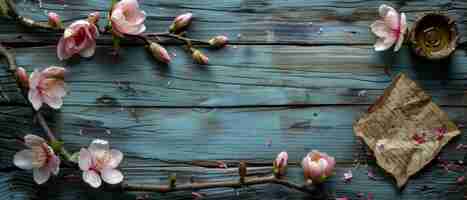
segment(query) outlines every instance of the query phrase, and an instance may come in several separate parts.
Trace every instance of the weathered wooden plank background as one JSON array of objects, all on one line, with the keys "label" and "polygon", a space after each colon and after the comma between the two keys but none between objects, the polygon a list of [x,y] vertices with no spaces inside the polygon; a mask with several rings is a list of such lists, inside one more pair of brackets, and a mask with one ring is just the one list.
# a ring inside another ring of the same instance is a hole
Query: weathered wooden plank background
[{"label": "weathered wooden plank background", "polygon": [[[249,172],[254,175],[270,173],[269,163],[280,150],[288,150],[291,160],[297,162],[311,149],[319,149],[337,157],[337,174],[326,183],[327,199],[344,196],[358,200],[358,193],[372,193],[375,199],[464,199],[466,187],[455,184],[455,180],[464,171],[445,171],[434,162],[412,178],[403,190],[396,189],[393,179],[378,167],[373,158],[353,134],[352,124],[383,91],[397,72],[405,72],[418,81],[459,126],[467,123],[467,58],[465,48],[458,49],[450,60],[441,62],[427,62],[414,57],[406,47],[396,54],[391,52],[377,53],[372,48],[374,37],[367,27],[377,16],[377,7],[385,2],[406,12],[410,23],[420,14],[433,11],[446,13],[457,19],[460,31],[464,36],[467,31],[465,21],[467,2],[460,0],[414,0],[410,1],[312,0],[142,0],[142,8],[148,15],[146,22],[149,31],[163,31],[177,14],[189,11],[194,13],[195,19],[190,29],[190,36],[206,40],[212,35],[225,34],[231,38],[232,46],[218,51],[206,51],[212,64],[205,66],[195,65],[178,44],[171,44],[167,49],[177,55],[170,66],[159,66],[141,47],[125,46],[119,58],[115,59],[109,54],[110,37],[100,37],[96,55],[91,59],[75,59],[62,63],[56,58],[55,45],[60,35],[26,29],[7,19],[0,19],[0,42],[15,48],[18,64],[30,71],[34,68],[55,65],[65,66],[72,72],[67,80],[70,93],[65,99],[65,105],[59,112],[47,114],[47,119],[54,129],[74,152],[97,137],[110,140],[114,147],[122,150],[126,156],[122,169],[127,180],[136,183],[166,183],[168,174],[177,173],[178,182],[234,179],[237,173],[235,167],[239,159],[257,163]],[[0,73],[1,89],[0,104],[0,196],[5,199],[138,199],[142,193],[116,193],[94,190],[82,183],[78,172],[64,168],[65,177],[58,178],[43,186],[36,186],[32,181],[31,174],[12,166],[12,155],[21,148],[15,140],[27,133],[41,133],[41,129],[33,122],[32,113],[16,89],[12,78],[3,69]],[[85,16],[92,11],[105,11],[108,7],[108,0],[43,0],[41,9],[36,0],[17,0],[20,12],[35,19],[46,20],[46,11],[58,12],[67,23]],[[200,191],[209,199],[308,199],[306,195],[276,185],[262,185],[238,190],[220,188]],[[461,134],[441,152],[441,158],[453,162],[466,161],[465,151],[455,150],[458,144],[467,143],[467,137]],[[195,166],[193,160],[225,160],[231,168],[217,169]],[[149,194],[149,199],[191,199],[191,192],[179,192],[165,195]],[[354,180],[346,184],[341,180],[343,172],[353,167],[355,160],[363,164],[354,170]],[[303,181],[300,167],[296,165],[289,169],[289,178],[298,182]],[[375,171],[376,180],[369,179],[366,174],[369,169]]]}]

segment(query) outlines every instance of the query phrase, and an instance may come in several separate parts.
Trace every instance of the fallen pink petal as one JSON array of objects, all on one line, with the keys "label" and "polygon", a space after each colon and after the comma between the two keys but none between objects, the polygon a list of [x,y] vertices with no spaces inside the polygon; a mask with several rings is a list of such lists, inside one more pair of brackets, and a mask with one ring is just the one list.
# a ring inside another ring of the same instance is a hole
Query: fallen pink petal
[{"label": "fallen pink petal", "polygon": [[456,179],[456,183],[460,185],[463,185],[465,182],[465,176],[460,176]]},{"label": "fallen pink petal", "polygon": [[367,174],[370,179],[372,180],[376,180],[376,178],[372,170],[368,170]]},{"label": "fallen pink petal", "polygon": [[342,175],[344,176],[343,179],[346,183],[348,183],[352,180],[353,176],[352,172],[350,169]]}]

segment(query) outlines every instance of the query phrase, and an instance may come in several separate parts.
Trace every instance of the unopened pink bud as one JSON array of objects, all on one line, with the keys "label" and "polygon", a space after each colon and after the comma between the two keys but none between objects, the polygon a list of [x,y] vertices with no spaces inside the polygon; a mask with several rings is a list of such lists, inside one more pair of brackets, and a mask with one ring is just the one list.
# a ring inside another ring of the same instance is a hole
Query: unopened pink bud
[{"label": "unopened pink bud", "polygon": [[181,32],[189,26],[193,17],[192,13],[186,13],[176,17],[169,28],[169,31],[172,33],[179,33]]},{"label": "unopened pink bud", "polygon": [[314,150],[312,152],[308,153],[306,157],[304,158],[302,162],[302,166],[304,171],[304,176],[307,181],[312,183],[315,184],[320,183],[327,179],[327,178],[333,174],[333,172],[335,165],[335,161],[333,157],[329,156],[325,153],[322,153],[318,151]]},{"label": "unopened pink bud", "polygon": [[288,156],[287,152],[284,151],[278,154],[276,159],[274,162],[274,174],[277,176],[282,176],[286,174],[287,164],[288,160]]},{"label": "unopened pink bud", "polygon": [[28,89],[29,87],[29,79],[27,74],[24,68],[20,67],[19,66],[16,70],[15,75],[16,73],[17,80],[20,85],[23,89]]},{"label": "unopened pink bud", "polygon": [[57,28],[62,26],[62,23],[60,17],[57,13],[53,12],[49,12],[48,15],[48,24],[53,27],[57,27]]},{"label": "unopened pink bud", "polygon": [[221,48],[225,46],[228,42],[228,37],[221,35],[217,36],[216,36],[212,38],[208,41],[210,45],[217,48]]},{"label": "unopened pink bud", "polygon": [[90,13],[88,16],[88,19],[87,19],[89,23],[93,24],[97,24],[100,18],[100,13],[98,12],[92,12],[94,13]]},{"label": "unopened pink bud", "polygon": [[151,52],[151,53],[155,59],[159,61],[167,64],[170,63],[171,59],[170,55],[169,54],[165,48],[159,44],[155,42],[151,42],[148,48]]},{"label": "unopened pink bud", "polygon": [[193,50],[192,57],[198,64],[207,65],[209,60],[207,56],[203,54],[200,50],[194,49],[196,50]]}]

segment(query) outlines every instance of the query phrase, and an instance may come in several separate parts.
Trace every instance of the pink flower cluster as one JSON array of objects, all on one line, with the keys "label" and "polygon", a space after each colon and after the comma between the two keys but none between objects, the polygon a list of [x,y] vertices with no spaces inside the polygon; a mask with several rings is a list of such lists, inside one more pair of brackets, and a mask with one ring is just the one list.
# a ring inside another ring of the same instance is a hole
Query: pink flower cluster
[{"label": "pink flower cluster", "polygon": [[[116,169],[122,160],[123,156],[122,152],[114,149],[110,149],[107,141],[99,139],[94,139],[88,148],[82,148],[79,154],[78,164],[83,173],[83,180],[90,185],[95,188],[99,187],[102,183],[102,180],[110,184],[116,184],[123,181],[123,175],[120,171]],[[34,181],[38,184],[43,184],[50,178],[51,174],[57,175],[59,172],[60,159],[58,155],[56,155],[52,147],[47,144],[46,140],[36,135],[29,134],[24,137],[24,144],[30,148],[17,152],[14,156],[13,162],[16,166],[22,169],[29,170],[33,170],[33,175]]]},{"label": "pink flower cluster", "polygon": [[[57,55],[60,60],[64,60],[69,58],[78,53],[82,57],[90,57],[94,55],[96,46],[96,39],[99,35],[99,30],[96,25],[100,16],[98,12],[90,13],[87,20],[80,20],[73,22],[70,26],[65,29],[64,33],[57,46]],[[145,31],[146,28],[144,24],[146,12],[139,10],[139,5],[137,0],[121,0],[113,6],[112,10],[109,16],[109,19],[112,26],[112,32],[119,37],[123,37],[126,35],[138,35]],[[60,18],[57,14],[54,13],[49,15],[49,25],[58,26]]]}]

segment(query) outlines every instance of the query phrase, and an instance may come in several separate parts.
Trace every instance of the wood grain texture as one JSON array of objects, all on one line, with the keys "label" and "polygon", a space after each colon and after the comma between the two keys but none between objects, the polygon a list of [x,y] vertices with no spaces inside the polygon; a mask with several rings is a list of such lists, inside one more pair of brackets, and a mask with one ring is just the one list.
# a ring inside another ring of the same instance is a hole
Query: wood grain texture
[{"label": "wood grain texture", "polygon": [[[153,61],[150,55],[141,47],[128,47],[123,49],[120,57],[116,59],[109,54],[109,46],[99,47],[93,59],[73,59],[67,62],[61,62],[56,58],[55,47],[18,48],[14,50],[18,57],[18,65],[24,67],[30,72],[35,68],[53,65],[65,66],[71,73],[67,78],[69,94],[65,99],[65,105],[95,105],[118,106],[207,107],[232,106],[284,105],[347,105],[351,104],[370,105],[391,82],[391,78],[401,72],[407,73],[421,85],[434,99],[436,104],[454,106],[464,106],[467,102],[465,87],[467,83],[467,59],[463,50],[457,51],[451,60],[431,63],[413,58],[407,49],[403,49],[399,54],[393,55],[389,52],[385,53],[375,53],[369,46],[325,46],[313,47],[291,46],[253,46],[241,45],[217,51],[205,52],[211,57],[209,66],[196,65],[181,47],[169,47],[169,51],[177,55],[168,67]],[[13,83],[6,73],[4,83]],[[4,92],[16,92],[16,88],[10,88]],[[385,74],[385,67],[392,71],[390,75]],[[8,101],[15,102],[15,96]]]},{"label": "wood grain texture", "polygon": [[[196,15],[193,25],[190,29],[190,34],[194,37],[206,39],[219,34],[224,34],[230,37],[233,42],[251,44],[258,43],[323,45],[330,44],[372,44],[375,39],[367,27],[378,17],[377,8],[382,2],[393,6],[406,13],[410,25],[418,15],[428,12],[439,11],[449,14],[459,21],[459,26],[462,34],[466,31],[464,22],[467,5],[461,0],[447,0],[381,1],[339,0],[335,1],[317,0],[312,1],[302,0],[297,1],[277,0],[219,0],[215,1],[207,0],[192,1],[176,0],[149,0],[141,3],[148,16],[146,22],[149,31],[165,31],[176,15],[185,12],[192,12]],[[65,22],[70,22],[80,18],[85,18],[90,11],[100,11],[102,18],[106,17],[103,13],[109,8],[109,3],[104,0],[72,1],[42,0],[42,10],[36,1],[23,1],[17,0],[19,11],[25,15],[38,20],[47,21],[45,12],[54,11],[61,15]],[[14,23],[6,23],[4,21],[0,23],[0,40],[8,40],[26,42],[31,44],[44,43],[55,44],[59,36],[43,32],[18,28]],[[104,37],[99,42],[110,44],[110,37]],[[14,34],[9,30],[18,30]]]},{"label": "wood grain texture", "polygon": [[[45,115],[52,128],[73,152],[88,145],[93,138],[109,139],[113,147],[122,150],[126,157],[121,167],[127,181],[134,183],[166,183],[168,175],[176,172],[179,182],[229,180],[236,178],[238,161],[245,160],[254,165],[249,169],[250,175],[263,175],[270,172],[271,161],[279,151],[287,150],[293,163],[289,170],[288,178],[299,183],[303,181],[302,172],[298,163],[309,150],[318,149],[336,157],[337,163],[336,175],[325,184],[326,200],[346,196],[352,199],[359,199],[358,194],[371,192],[376,200],[449,199],[456,200],[465,198],[466,188],[455,183],[457,177],[463,174],[464,170],[446,171],[434,161],[411,179],[403,190],[397,190],[393,179],[377,166],[373,157],[352,131],[352,124],[379,96],[397,73],[404,72],[419,83],[461,128],[464,134],[467,121],[467,52],[460,47],[450,59],[440,62],[427,62],[414,57],[406,46],[398,53],[373,51],[372,46],[375,39],[367,27],[377,18],[377,7],[382,3],[388,3],[406,13],[411,24],[418,15],[439,10],[454,17],[458,22],[460,32],[465,36],[467,3],[461,0],[362,1],[358,0],[214,0],[143,0],[142,7],[148,14],[146,24],[149,31],[164,31],[176,14],[189,11],[195,14],[194,22],[189,31],[190,36],[203,39],[220,34],[229,36],[233,44],[219,51],[203,50],[210,58],[210,66],[197,66],[178,44],[166,40],[169,52],[177,55],[168,67],[154,62],[145,49],[126,42],[118,59],[110,55],[110,37],[99,37],[96,55],[91,59],[73,59],[62,63],[56,58],[55,45],[61,35],[34,30],[27,30],[6,19],[0,19],[0,41],[14,48],[18,64],[31,72],[34,68],[58,65],[66,67],[70,72],[67,79],[69,93],[61,110],[54,112],[47,111]],[[45,199],[58,200],[87,199],[140,199],[141,193],[123,193],[107,186],[102,190],[94,190],[81,182],[79,172],[69,168],[62,169],[63,175],[40,187],[33,183],[31,173],[14,168],[12,161],[13,154],[23,148],[17,140],[30,132],[43,135],[24,99],[18,92],[13,79],[1,62],[0,69],[0,197],[7,199]],[[100,11],[103,18],[109,3],[105,0],[85,0],[67,1],[43,0],[42,9],[38,8],[37,1],[17,1],[20,12],[35,19],[46,20],[46,11],[58,12],[67,24],[94,11]],[[312,197],[275,185],[261,185],[237,190],[222,188],[198,191],[210,199],[312,199]],[[460,144],[467,144],[467,136],[462,134],[444,148],[439,157],[450,162],[466,161],[466,151],[455,149]],[[177,192],[168,194],[149,194],[149,199],[192,199],[191,192]],[[355,160],[362,164],[353,171],[354,177],[351,183],[342,182],[343,173],[354,166]],[[215,163],[205,160],[222,160],[231,168],[227,169],[211,168]],[[374,171],[376,179],[372,180],[367,177],[368,168]],[[459,40],[464,47],[465,37]]]}]

